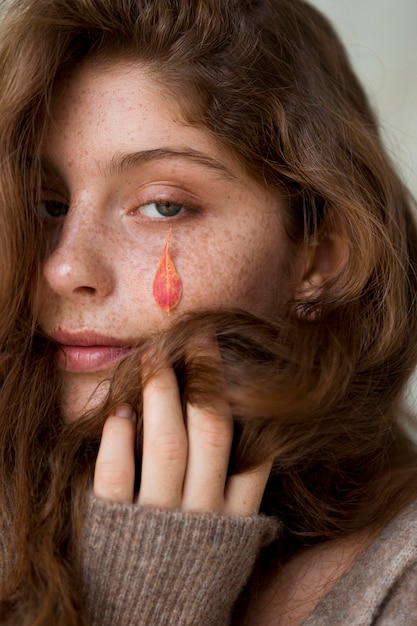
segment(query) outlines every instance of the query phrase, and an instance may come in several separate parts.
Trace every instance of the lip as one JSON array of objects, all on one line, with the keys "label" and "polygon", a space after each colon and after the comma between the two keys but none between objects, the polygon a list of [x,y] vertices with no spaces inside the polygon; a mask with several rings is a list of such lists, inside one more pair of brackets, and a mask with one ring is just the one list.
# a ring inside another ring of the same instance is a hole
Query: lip
[{"label": "lip", "polygon": [[55,341],[58,345],[57,360],[59,366],[65,371],[75,373],[91,373],[103,371],[109,369],[132,351],[132,342],[125,340],[93,332],[86,331],[73,333],[60,330],[51,334],[51,339]]}]

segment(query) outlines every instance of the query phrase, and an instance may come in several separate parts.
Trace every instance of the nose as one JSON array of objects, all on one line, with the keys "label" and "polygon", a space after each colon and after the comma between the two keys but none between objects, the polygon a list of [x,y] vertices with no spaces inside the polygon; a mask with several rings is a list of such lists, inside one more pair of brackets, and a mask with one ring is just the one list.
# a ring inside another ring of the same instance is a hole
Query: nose
[{"label": "nose", "polygon": [[110,241],[111,237],[104,224],[98,220],[90,219],[87,214],[81,215],[72,214],[71,208],[62,227],[59,239],[54,248],[45,259],[43,267],[43,276],[52,291],[65,298],[92,296],[103,298],[109,295],[114,289],[114,275],[112,262]]}]

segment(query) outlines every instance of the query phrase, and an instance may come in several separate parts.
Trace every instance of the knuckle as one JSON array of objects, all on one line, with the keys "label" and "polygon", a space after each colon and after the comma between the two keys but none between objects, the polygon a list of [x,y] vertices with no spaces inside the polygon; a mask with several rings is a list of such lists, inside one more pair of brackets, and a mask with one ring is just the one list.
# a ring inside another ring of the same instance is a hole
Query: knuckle
[{"label": "knuckle", "polygon": [[231,443],[233,435],[233,427],[227,422],[229,421],[219,418],[210,419],[202,418],[204,419],[194,420],[192,427],[203,441],[206,446],[215,449],[223,449],[229,447]]},{"label": "knuckle", "polygon": [[178,386],[176,378],[173,372],[170,368],[166,368],[160,370],[151,378],[146,382],[144,389],[144,394],[150,398],[157,397],[161,394],[170,393],[177,390]]},{"label": "knuckle", "polygon": [[121,465],[119,466],[114,463],[106,462],[97,462],[96,468],[96,472],[100,479],[101,484],[114,493],[123,488],[130,483],[133,477],[133,468],[126,465]]},{"label": "knuckle", "polygon": [[150,452],[163,461],[171,461],[173,462],[183,458],[187,453],[187,442],[186,438],[175,434],[162,434],[155,437],[152,441],[150,447]]}]

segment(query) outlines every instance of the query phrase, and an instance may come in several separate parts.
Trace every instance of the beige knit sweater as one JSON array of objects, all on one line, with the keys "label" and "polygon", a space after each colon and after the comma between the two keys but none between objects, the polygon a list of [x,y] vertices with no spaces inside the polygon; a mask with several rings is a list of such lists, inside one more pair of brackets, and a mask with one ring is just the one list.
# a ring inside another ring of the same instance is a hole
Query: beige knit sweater
[{"label": "beige knit sweater", "polygon": [[[245,518],[163,511],[106,503],[91,497],[87,507],[82,568],[86,603],[91,626],[228,626],[233,606],[253,567],[261,546],[272,540],[279,526],[273,520],[260,516]],[[303,626],[417,626],[417,501],[391,523],[305,621]]]}]

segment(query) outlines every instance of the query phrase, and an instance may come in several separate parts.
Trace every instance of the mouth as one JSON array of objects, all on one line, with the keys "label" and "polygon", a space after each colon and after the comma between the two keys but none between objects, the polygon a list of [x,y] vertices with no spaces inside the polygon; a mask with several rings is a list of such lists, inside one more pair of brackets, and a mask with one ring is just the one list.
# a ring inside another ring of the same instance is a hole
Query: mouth
[{"label": "mouth", "polygon": [[122,359],[132,352],[133,348],[131,342],[91,332],[84,332],[72,333],[65,331],[57,331],[51,335],[51,339],[58,345],[57,358],[57,362],[60,368],[67,372],[76,373],[92,373],[104,371],[109,369]]}]

